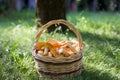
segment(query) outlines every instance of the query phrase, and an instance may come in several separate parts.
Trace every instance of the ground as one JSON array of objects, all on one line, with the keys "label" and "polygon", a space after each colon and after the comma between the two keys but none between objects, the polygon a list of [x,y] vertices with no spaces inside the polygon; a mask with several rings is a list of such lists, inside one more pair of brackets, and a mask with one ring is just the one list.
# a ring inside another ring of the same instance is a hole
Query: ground
[{"label": "ground", "polygon": [[[113,13],[107,12],[99,12],[95,13],[80,11],[82,12],[72,13],[68,13],[67,16],[67,21],[68,21],[74,25],[79,31],[82,37],[83,41],[85,45],[84,49],[83,66],[83,70],[81,74],[77,76],[72,79],[71,80],[120,80],[120,13],[118,12]],[[0,76],[1,80],[41,80],[41,78],[39,77],[35,68],[35,64],[33,58],[31,54],[32,48],[35,41],[35,38],[37,33],[35,30],[35,17],[34,10],[32,11],[25,10],[21,12],[16,12],[14,11],[7,14],[9,15],[4,16],[0,15]],[[51,37],[54,37],[60,39],[62,35],[62,39],[71,39],[73,36],[73,34],[67,34],[63,35],[53,34],[55,35]],[[45,33],[45,36],[41,36],[39,40],[45,41],[50,37],[49,34]],[[66,80],[70,80],[71,79],[64,79]]]}]

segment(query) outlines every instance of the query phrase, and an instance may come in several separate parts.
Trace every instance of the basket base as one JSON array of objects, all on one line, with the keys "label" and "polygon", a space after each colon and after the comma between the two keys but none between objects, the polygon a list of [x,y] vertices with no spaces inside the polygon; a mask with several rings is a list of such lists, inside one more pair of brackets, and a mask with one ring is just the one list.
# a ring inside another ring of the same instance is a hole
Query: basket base
[{"label": "basket base", "polygon": [[41,78],[45,78],[43,79],[47,80],[45,79],[50,80],[61,80],[65,78],[69,78],[71,80],[72,79],[73,80],[75,76],[80,75],[82,70],[82,68],[80,68],[80,69],[71,73],[61,74],[56,75],[48,74],[38,71],[39,74]]}]

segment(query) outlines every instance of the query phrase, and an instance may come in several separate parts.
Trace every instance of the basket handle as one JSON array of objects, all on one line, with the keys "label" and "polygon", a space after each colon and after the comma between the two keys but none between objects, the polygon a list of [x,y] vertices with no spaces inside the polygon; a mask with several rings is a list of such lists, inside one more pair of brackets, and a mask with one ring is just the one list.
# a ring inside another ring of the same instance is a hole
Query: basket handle
[{"label": "basket handle", "polygon": [[36,37],[36,41],[37,43],[41,35],[44,31],[45,30],[50,27],[54,24],[59,24],[57,25],[62,24],[66,26],[72,30],[75,34],[77,37],[79,44],[80,50],[83,46],[83,44],[81,36],[77,29],[71,24],[68,22],[62,19],[58,19],[60,20],[54,20],[50,21],[41,27],[41,29],[38,33]]}]

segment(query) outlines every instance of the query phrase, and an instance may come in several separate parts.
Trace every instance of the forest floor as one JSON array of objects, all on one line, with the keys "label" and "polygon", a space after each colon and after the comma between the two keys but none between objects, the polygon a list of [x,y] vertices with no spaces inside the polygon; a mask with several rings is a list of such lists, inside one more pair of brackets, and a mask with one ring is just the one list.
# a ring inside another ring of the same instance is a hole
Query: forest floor
[{"label": "forest floor", "polygon": [[[67,21],[71,22],[79,31],[83,39],[83,41],[85,45],[84,50],[83,65],[83,69],[81,74],[71,79],[62,79],[65,80],[120,80],[120,13],[114,12],[116,13],[102,12],[93,13],[89,12],[78,12],[76,13],[68,13],[67,16]],[[30,11],[24,10],[26,11],[16,12],[11,12],[7,14],[9,15],[4,16],[0,16],[0,79],[3,80],[42,80],[38,75],[38,74],[35,68],[35,63],[34,61],[31,53],[33,45],[35,41],[36,34],[37,34],[35,30],[35,16],[34,11]],[[62,35],[53,34],[56,39],[66,39],[70,39],[74,37],[73,34],[64,34],[66,35],[60,34]],[[45,33],[45,36],[41,36],[40,40],[45,41],[50,37],[48,33]]]}]

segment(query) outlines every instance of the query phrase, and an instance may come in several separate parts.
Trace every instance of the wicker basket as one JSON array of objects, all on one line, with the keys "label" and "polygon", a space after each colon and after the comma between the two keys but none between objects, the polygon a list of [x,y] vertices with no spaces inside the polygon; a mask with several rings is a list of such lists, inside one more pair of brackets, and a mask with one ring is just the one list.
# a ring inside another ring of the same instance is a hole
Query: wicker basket
[{"label": "wicker basket", "polygon": [[60,77],[65,76],[70,77],[68,76],[76,75],[76,74],[81,72],[82,68],[82,60],[83,48],[83,44],[82,39],[79,33],[75,28],[73,25],[68,22],[64,20],[53,20],[47,23],[48,24],[43,25],[40,31],[36,37],[36,41],[37,43],[41,35],[44,31],[45,30],[49,27],[50,27],[55,24],[62,24],[68,27],[69,28],[75,33],[78,40],[79,46],[80,48],[79,53],[76,54],[72,56],[68,57],[63,57],[57,58],[46,56],[41,56],[36,54],[35,46],[34,48],[33,46],[32,55],[35,61],[36,67],[37,70],[39,74],[43,77]]}]

